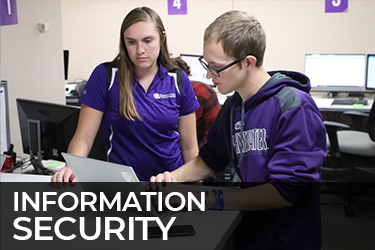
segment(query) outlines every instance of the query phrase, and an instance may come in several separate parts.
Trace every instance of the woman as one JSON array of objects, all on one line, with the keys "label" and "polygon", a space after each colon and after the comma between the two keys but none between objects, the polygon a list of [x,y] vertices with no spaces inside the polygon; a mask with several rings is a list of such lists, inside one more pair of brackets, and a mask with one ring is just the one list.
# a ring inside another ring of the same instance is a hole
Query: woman
[{"label": "woman", "polygon": [[[68,153],[83,156],[88,156],[98,129],[102,125],[105,146],[107,151],[107,158],[111,162],[132,166],[137,174],[140,180],[148,180],[151,176],[161,172],[174,170],[195,157],[198,153],[195,123],[195,111],[199,106],[190,82],[185,73],[183,77],[181,94],[176,86],[174,77],[168,74],[167,69],[174,67],[170,60],[166,39],[166,34],[162,21],[156,12],[146,7],[141,7],[132,10],[124,19],[121,28],[119,53],[112,62],[118,70],[113,74],[114,80],[107,89],[106,80],[107,76],[103,63],[96,67],[91,76],[80,99],[82,105],[80,117],[76,132],[69,146]],[[60,182],[77,181],[69,166],[66,166],[52,177],[52,182]]]}]

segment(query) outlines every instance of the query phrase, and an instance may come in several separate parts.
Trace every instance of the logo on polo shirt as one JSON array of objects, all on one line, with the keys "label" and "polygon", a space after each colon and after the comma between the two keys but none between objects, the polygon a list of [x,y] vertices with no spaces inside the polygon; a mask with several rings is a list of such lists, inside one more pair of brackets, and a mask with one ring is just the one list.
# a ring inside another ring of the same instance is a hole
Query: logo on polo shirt
[{"label": "logo on polo shirt", "polygon": [[155,93],[153,94],[155,99],[163,99],[176,98],[176,94],[175,93],[163,94],[157,93]]}]

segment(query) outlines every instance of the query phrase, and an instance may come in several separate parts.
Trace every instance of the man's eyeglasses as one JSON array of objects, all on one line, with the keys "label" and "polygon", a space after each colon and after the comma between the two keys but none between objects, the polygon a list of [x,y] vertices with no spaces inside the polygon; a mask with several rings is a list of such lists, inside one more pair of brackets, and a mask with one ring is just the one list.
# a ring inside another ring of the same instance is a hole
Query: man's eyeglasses
[{"label": "man's eyeglasses", "polygon": [[201,64],[202,65],[204,69],[209,70],[211,73],[212,74],[217,77],[220,77],[219,71],[220,72],[238,63],[242,60],[248,56],[249,55],[245,55],[238,59],[219,69],[216,69],[211,66],[208,65],[208,64],[202,56],[198,59]]}]

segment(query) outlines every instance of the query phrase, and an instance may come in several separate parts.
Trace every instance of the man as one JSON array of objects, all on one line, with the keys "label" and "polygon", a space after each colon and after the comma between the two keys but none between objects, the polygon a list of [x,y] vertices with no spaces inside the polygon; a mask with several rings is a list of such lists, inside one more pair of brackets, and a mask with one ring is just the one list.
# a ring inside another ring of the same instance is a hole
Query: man
[{"label": "man", "polygon": [[[300,73],[283,71],[268,73],[262,65],[266,44],[265,33],[261,25],[256,19],[244,12],[238,11],[230,11],[221,15],[205,30],[204,41],[204,53],[200,60],[202,64],[207,70],[207,77],[212,79],[221,94],[226,94],[234,90],[235,94],[226,101],[209,132],[207,142],[200,151],[199,156],[171,173],[167,172],[151,178],[151,182],[186,182],[197,181],[224,169],[228,163],[232,164],[242,181],[242,189],[234,191],[215,191],[208,194],[209,208],[248,211],[235,232],[235,248],[275,249],[279,248],[292,249],[319,249],[321,244],[320,191],[319,185],[320,177],[320,168],[326,155],[326,140],[325,130],[319,110],[308,93],[310,89],[309,79]],[[151,183],[153,188],[162,186],[157,183]]]}]

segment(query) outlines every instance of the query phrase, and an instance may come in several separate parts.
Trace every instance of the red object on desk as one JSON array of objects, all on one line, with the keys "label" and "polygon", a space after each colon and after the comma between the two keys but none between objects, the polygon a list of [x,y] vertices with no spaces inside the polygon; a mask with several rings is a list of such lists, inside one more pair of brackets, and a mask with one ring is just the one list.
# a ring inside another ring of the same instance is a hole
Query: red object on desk
[{"label": "red object on desk", "polygon": [[10,156],[6,156],[6,158],[3,165],[1,169],[1,173],[2,172],[12,173],[14,171],[12,170],[13,164],[12,157]]}]

